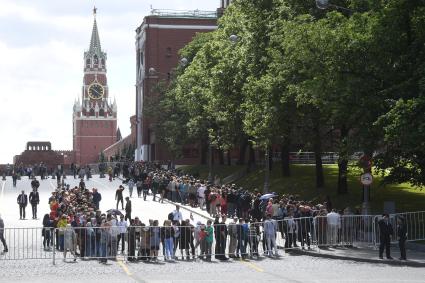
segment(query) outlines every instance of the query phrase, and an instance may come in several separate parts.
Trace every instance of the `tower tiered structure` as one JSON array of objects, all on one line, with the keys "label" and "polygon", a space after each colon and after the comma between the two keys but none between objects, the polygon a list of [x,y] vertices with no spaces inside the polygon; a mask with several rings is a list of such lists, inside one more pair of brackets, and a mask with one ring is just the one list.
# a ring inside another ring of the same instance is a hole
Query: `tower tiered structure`
[{"label": "tower tiered structure", "polygon": [[106,64],[107,58],[107,54],[102,50],[96,18],[96,7],[93,11],[94,20],[89,49],[88,51],[84,52],[84,70],[82,92],[81,99],[75,100],[73,111],[73,140],[74,160],[76,164],[84,165],[98,161],[100,154],[103,150],[116,142],[117,128],[117,105],[115,99],[111,103],[107,81],[107,69]]}]

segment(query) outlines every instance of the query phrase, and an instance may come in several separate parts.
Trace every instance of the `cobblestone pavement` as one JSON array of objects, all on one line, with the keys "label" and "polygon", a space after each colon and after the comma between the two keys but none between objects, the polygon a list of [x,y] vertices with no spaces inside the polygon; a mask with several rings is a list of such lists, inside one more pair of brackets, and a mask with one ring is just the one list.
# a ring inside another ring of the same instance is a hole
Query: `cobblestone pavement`
[{"label": "cobblestone pavement", "polygon": [[[33,283],[44,282],[97,282],[101,283],[114,282],[263,282],[401,282],[424,282],[425,271],[419,268],[400,266],[392,266],[376,263],[360,263],[331,259],[310,257],[305,255],[285,254],[281,251],[283,256],[278,259],[263,258],[257,261],[234,261],[224,262],[214,261],[210,263],[199,261],[193,262],[177,261],[172,263],[160,261],[160,263],[130,263],[110,261],[105,265],[95,260],[88,261],[62,262],[62,255],[58,253],[56,265],[52,265],[52,259],[36,260],[0,260],[0,282],[29,282]],[[0,190],[0,211],[7,227],[35,227],[41,225],[41,219],[20,221],[18,208],[16,204],[16,196],[23,188],[28,194],[30,190],[29,180],[23,178],[18,184],[18,188],[13,188],[9,179],[5,182],[1,182]],[[150,218],[157,219],[165,219],[167,215],[174,207],[168,204],[159,204],[150,200],[145,202],[141,199],[133,198],[134,215],[138,215],[144,222]],[[122,182],[118,180],[111,182],[97,177],[87,182],[87,187],[98,187],[102,195],[101,209],[106,210],[115,206],[114,196],[116,188]],[[47,199],[55,185],[55,180],[48,179],[41,181],[40,194],[39,219],[48,211]],[[79,181],[69,177],[66,181],[73,185]],[[31,210],[27,207],[27,218],[31,218]],[[187,218],[190,214],[183,210],[183,217]]]},{"label": "cobblestone pavement", "polygon": [[246,282],[291,282],[295,283],[310,282],[423,282],[425,271],[421,268],[390,266],[382,264],[357,263],[349,261],[342,261],[293,255],[285,255],[278,259],[265,259],[257,261],[236,261],[222,262],[214,261],[210,263],[198,261],[194,262],[177,261],[173,263],[129,263],[109,261],[106,265],[93,261],[79,261],[75,263],[59,261],[54,266],[50,260],[6,261],[0,262],[1,277],[0,282],[100,282],[104,283],[111,282]]}]

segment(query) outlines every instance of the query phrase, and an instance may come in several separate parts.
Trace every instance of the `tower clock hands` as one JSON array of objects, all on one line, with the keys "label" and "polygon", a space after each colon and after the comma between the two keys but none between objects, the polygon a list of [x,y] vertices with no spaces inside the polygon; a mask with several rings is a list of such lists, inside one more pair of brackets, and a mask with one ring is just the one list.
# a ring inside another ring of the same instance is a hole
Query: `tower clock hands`
[{"label": "tower clock hands", "polygon": [[89,89],[89,94],[92,98],[97,99],[101,98],[103,95],[103,89],[101,85],[97,84],[93,84]]},{"label": "tower clock hands", "polygon": [[97,98],[100,97],[100,93],[99,92],[98,87],[93,87],[92,90],[92,95]]}]

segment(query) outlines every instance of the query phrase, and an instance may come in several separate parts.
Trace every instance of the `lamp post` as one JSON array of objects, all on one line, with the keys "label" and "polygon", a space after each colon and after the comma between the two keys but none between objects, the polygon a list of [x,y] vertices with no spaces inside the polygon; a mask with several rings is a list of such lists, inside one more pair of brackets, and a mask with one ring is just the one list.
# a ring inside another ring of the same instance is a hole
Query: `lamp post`
[{"label": "lamp post", "polygon": [[268,193],[270,185],[270,163],[269,148],[267,145],[265,152],[265,177],[263,191],[264,194]]},{"label": "lamp post", "polygon": [[209,158],[208,162],[209,170],[208,177],[208,181],[211,185],[213,182],[213,176],[212,172],[213,168],[211,167],[213,167],[212,160],[213,156],[211,155],[213,154],[211,142],[209,144]]}]

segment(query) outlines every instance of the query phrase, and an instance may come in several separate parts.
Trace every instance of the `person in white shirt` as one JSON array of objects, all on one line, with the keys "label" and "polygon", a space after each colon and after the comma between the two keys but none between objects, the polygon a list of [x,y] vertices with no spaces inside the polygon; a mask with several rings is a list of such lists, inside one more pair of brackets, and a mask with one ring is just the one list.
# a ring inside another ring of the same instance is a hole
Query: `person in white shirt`
[{"label": "person in white shirt", "polygon": [[119,232],[117,240],[117,251],[118,249],[120,240],[121,242],[121,251],[122,255],[124,253],[125,245],[125,235],[128,226],[127,221],[124,220],[124,216],[122,215],[120,215],[120,219],[117,224]]},{"label": "person in white shirt", "polygon": [[337,244],[338,240],[338,231],[340,227],[340,216],[336,211],[334,208],[330,213],[327,214],[327,234],[328,244],[331,245],[335,246]]},{"label": "person in white shirt", "polygon": [[199,206],[202,211],[203,209],[203,208],[205,201],[205,192],[206,188],[205,184],[201,184],[201,185],[198,189],[197,191],[198,199]]},{"label": "person in white shirt", "polygon": [[183,219],[182,214],[179,210],[180,206],[178,205],[176,205],[176,210],[173,211],[173,221],[178,221],[180,224]]},{"label": "person in white shirt", "polygon": [[111,249],[110,254],[111,252],[111,257],[115,257],[117,254],[118,240],[118,236],[120,233],[119,227],[117,226],[118,222],[116,218],[110,217],[108,220],[110,224],[111,245]]},{"label": "person in white shirt", "polygon": [[266,243],[267,250],[266,251],[266,256],[273,256],[273,249],[274,251],[274,255],[278,257],[278,253],[276,243],[277,224],[276,220],[275,220],[271,218],[271,214],[267,214],[266,219],[263,226],[264,236]]}]

